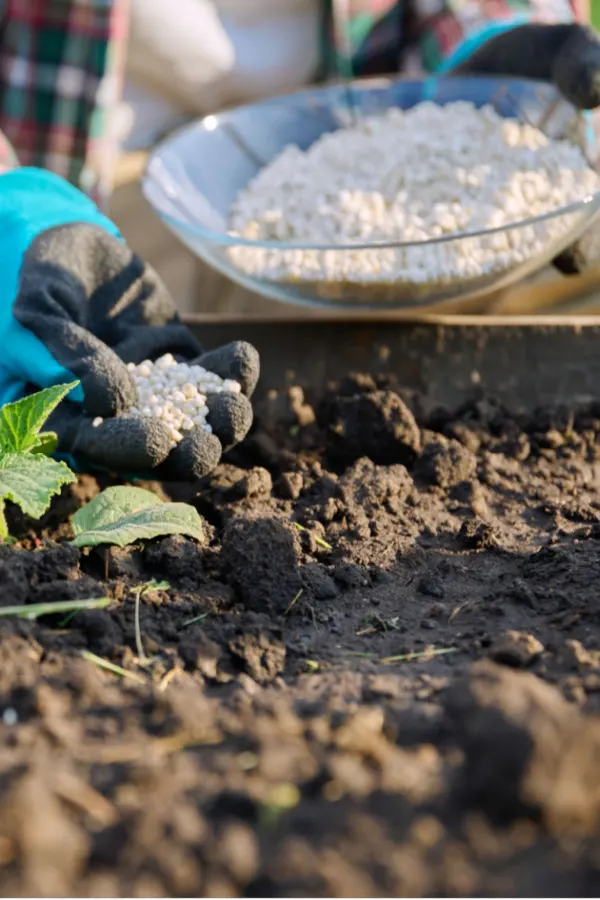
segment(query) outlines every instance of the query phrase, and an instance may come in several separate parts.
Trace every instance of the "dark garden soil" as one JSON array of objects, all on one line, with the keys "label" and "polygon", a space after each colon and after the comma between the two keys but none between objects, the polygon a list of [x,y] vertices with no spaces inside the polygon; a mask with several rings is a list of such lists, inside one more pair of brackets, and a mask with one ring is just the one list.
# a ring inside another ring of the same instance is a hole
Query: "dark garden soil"
[{"label": "dark garden soil", "polygon": [[[354,375],[323,397],[304,397],[299,389],[260,401],[256,431],[213,475],[194,487],[152,485],[158,493],[195,504],[207,521],[205,545],[175,536],[130,549],[76,550],[69,545],[69,515],[100,489],[90,476],[62,495],[37,531],[12,514],[18,546],[0,548],[0,605],[111,596],[113,607],[38,620],[0,619],[0,892],[2,896],[597,896],[600,892],[600,480],[600,409],[543,409],[526,419],[511,417],[489,396],[456,410],[433,409],[387,384]],[[150,591],[142,598],[141,631],[148,663],[136,659],[133,589],[152,579],[167,580],[171,589]],[[131,672],[133,679],[111,675],[80,655],[86,650]]]}]

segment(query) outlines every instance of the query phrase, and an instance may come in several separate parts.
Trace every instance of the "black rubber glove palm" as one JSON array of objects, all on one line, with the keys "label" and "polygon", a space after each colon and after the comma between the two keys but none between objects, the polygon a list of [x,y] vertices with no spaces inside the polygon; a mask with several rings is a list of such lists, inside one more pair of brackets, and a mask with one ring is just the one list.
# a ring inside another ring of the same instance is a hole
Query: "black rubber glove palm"
[{"label": "black rubber glove palm", "polygon": [[[96,225],[72,224],[47,230],[35,239],[24,256],[13,314],[16,320],[32,332],[49,350],[53,357],[80,380],[85,398],[83,405],[64,401],[47,423],[59,436],[59,452],[69,454],[82,467],[96,467],[133,474],[148,474],[165,479],[188,480],[208,474],[219,462],[222,452],[244,438],[252,424],[252,408],[249,400],[259,377],[259,358],[253,346],[240,342],[204,354],[191,331],[180,322],[172,299],[155,272],[141,261],[125,244]],[[167,352],[184,360],[195,362],[223,377],[239,380],[243,394],[223,393],[210,395],[207,400],[212,434],[196,427],[171,452],[169,432],[160,420],[125,415],[136,402],[136,390],[125,363],[157,358]],[[94,417],[103,417],[103,423],[93,428]]]},{"label": "black rubber glove palm", "polygon": [[[574,24],[547,25],[539,24],[526,24],[509,30],[490,39],[474,52],[470,58],[452,70],[450,74],[472,74],[533,79],[553,83],[567,100],[580,109],[589,110],[600,106],[600,37],[592,28]],[[564,274],[574,274],[583,270],[591,263],[600,261],[600,227],[594,224],[584,237],[556,259],[555,264]]]}]

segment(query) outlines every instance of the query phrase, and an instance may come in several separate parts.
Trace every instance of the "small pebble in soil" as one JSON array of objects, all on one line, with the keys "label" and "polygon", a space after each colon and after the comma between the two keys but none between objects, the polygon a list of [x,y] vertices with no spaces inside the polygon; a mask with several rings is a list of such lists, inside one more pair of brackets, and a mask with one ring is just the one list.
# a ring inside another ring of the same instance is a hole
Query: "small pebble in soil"
[{"label": "small pebble in soil", "polygon": [[497,548],[498,544],[492,528],[490,525],[475,518],[464,522],[458,534],[459,541],[465,549],[480,550]]},{"label": "small pebble in soil", "polygon": [[303,475],[299,472],[286,472],[281,475],[277,483],[278,492],[282,499],[295,500],[299,497],[303,487]]},{"label": "small pebble in soil", "polygon": [[509,630],[497,637],[493,642],[489,651],[489,657],[496,662],[516,668],[523,668],[532,664],[544,651],[544,645],[531,634],[513,630]]},{"label": "small pebble in soil", "polygon": [[3,724],[10,727],[16,725],[18,722],[18,714],[16,710],[11,707],[7,707],[2,714],[2,718]]},{"label": "small pebble in soil", "polygon": [[340,586],[351,589],[369,585],[369,576],[360,566],[350,563],[340,563],[335,568],[333,574],[333,578]]},{"label": "small pebble in soil", "polygon": [[420,579],[418,583],[417,589],[419,593],[439,599],[444,599],[444,588],[442,580],[440,577],[434,574],[426,573]]},{"label": "small pebble in soil", "polygon": [[305,590],[317,600],[327,600],[332,599],[337,596],[338,590],[334,581],[327,572],[324,566],[317,564],[307,564],[302,567],[300,573]]}]

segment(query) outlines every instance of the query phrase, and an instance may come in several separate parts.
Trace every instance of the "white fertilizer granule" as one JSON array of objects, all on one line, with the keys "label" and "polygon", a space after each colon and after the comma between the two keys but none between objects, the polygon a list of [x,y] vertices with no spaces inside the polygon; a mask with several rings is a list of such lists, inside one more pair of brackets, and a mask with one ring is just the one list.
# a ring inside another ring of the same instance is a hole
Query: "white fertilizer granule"
[{"label": "white fertilizer granule", "polygon": [[[334,297],[345,286],[419,285],[423,287],[482,282],[491,275],[499,275],[547,251],[578,222],[577,212],[491,235],[410,247],[376,247],[377,243],[420,242],[517,223],[583,199],[600,189],[600,180],[577,145],[567,140],[552,140],[536,127],[501,117],[490,105],[477,110],[471,103],[459,102],[441,106],[426,102],[407,111],[391,109],[381,116],[364,118],[358,125],[325,134],[305,152],[294,146],[286,147],[238,196],[230,214],[230,233],[248,239],[332,246],[328,250],[234,247],[228,252],[235,265],[251,276],[298,284],[313,284],[321,295]],[[361,249],[336,250],[336,245],[361,244]]]},{"label": "white fertilizer granule", "polygon": [[[199,426],[208,432],[212,430],[207,421],[208,410],[206,402],[207,394],[228,391],[239,394],[242,388],[237,381],[224,379],[200,366],[177,362],[171,354],[166,354],[154,362],[146,360],[138,365],[131,363],[127,366],[137,389],[138,405],[128,410],[127,415],[155,417],[161,420],[168,426],[174,447],[183,437],[185,432]],[[101,418],[96,418],[92,423],[95,428],[103,423]]]}]

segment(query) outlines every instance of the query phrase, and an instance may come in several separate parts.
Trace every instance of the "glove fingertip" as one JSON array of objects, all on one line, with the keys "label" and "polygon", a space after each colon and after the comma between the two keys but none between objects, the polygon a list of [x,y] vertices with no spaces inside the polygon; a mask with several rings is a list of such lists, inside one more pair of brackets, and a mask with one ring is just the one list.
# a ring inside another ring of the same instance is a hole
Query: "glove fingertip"
[{"label": "glove fingertip", "polygon": [[585,110],[596,109],[600,104],[600,38],[593,28],[578,24],[571,26],[571,34],[554,61],[553,70],[553,80],[563,95],[577,108]]},{"label": "glove fingertip", "polygon": [[81,381],[84,397],[84,410],[93,417],[100,416],[104,417],[117,416],[125,412],[135,405],[137,397],[137,391],[134,383],[125,365],[107,348],[107,353],[98,353],[88,372],[82,376]]},{"label": "glove fingertip", "polygon": [[167,459],[157,468],[156,475],[168,481],[189,481],[204,477],[214,470],[219,463],[222,453],[222,447],[218,438],[213,434],[199,427],[187,433],[182,441],[172,450]]},{"label": "glove fingertip", "polygon": [[168,458],[171,447],[171,436],[166,426],[157,419],[133,416],[123,416],[107,419],[96,427],[90,423],[79,429],[76,441],[72,449],[73,455],[93,465],[118,472],[143,472],[155,468]]},{"label": "glove fingertip", "polygon": [[250,397],[255,389],[260,375],[260,358],[258,352],[254,346],[244,341],[235,341],[216,349],[206,352],[196,360],[197,364],[225,379],[233,379],[240,383],[243,394]]},{"label": "glove fingertip", "polygon": [[228,449],[243,440],[250,429],[253,419],[253,410],[250,402],[246,396],[229,392],[207,394],[208,417],[207,421],[219,439],[224,449]]}]

